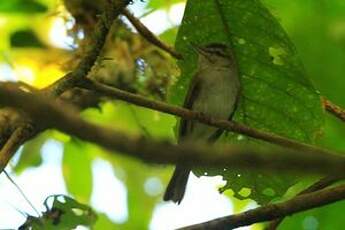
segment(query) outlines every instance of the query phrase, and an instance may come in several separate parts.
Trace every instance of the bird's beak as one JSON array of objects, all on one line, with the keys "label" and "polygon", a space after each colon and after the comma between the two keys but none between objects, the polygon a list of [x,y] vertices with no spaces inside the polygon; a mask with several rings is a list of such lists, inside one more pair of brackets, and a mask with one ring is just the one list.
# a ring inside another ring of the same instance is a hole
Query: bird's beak
[{"label": "bird's beak", "polygon": [[204,57],[206,55],[206,51],[202,48],[198,46],[194,43],[191,43],[192,48],[199,54],[203,55]]}]

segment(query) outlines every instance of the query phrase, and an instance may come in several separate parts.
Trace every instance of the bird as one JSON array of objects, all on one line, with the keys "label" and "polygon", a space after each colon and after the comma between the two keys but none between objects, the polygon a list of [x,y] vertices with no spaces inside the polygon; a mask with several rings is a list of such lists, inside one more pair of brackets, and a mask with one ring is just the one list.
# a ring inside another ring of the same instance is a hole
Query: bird
[{"label": "bird", "polygon": [[[197,69],[191,80],[184,103],[184,107],[193,111],[202,113],[214,118],[231,120],[239,102],[241,88],[238,67],[233,51],[229,46],[221,43],[211,43],[201,46],[191,45],[198,54]],[[178,131],[178,143],[188,142],[203,141],[212,144],[221,136],[223,130],[216,127],[209,126],[193,120],[181,119]],[[173,174],[167,187],[163,199],[165,201],[172,201],[175,203],[180,204],[184,196],[186,187],[191,169],[183,165],[177,164]]]}]

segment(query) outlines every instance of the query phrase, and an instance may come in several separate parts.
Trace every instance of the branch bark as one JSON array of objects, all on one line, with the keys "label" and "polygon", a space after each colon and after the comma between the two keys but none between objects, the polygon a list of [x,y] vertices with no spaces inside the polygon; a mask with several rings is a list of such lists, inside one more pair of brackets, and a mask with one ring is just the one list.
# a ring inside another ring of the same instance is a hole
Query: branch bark
[{"label": "branch bark", "polygon": [[182,59],[182,55],[176,52],[173,47],[170,46],[166,44],[154,35],[145,25],[140,22],[140,20],[135,17],[131,12],[124,8],[123,13],[126,17],[136,29],[147,41],[156,46],[160,48],[168,53],[177,59]]},{"label": "branch bark", "polygon": [[102,49],[112,24],[114,20],[120,15],[122,11],[130,2],[130,0],[113,0],[109,1],[107,10],[100,16],[94,31],[92,38],[90,42],[90,48],[88,49],[76,68],[70,73],[65,76],[46,89],[50,95],[56,97],[60,95],[67,90],[75,86],[77,82],[85,78],[93,66],[97,59]]},{"label": "branch bark", "polygon": [[206,222],[182,228],[181,229],[186,230],[221,229],[233,229],[238,227],[250,225],[255,223],[267,221],[287,216],[299,212],[322,206],[341,200],[345,198],[345,185],[341,185],[339,186],[314,192],[298,196],[289,200],[285,202],[275,204],[271,204],[251,210],[238,214],[228,216],[216,219]]},{"label": "branch bark", "polygon": [[[92,45],[81,60],[76,69],[50,86],[40,91],[40,94],[46,97],[58,98],[61,94],[74,87],[78,81],[83,80],[91,69],[97,59],[104,44],[112,22],[130,2],[130,0],[113,0],[109,5],[108,10],[101,15],[93,35]],[[19,132],[17,129],[21,130],[20,138],[13,139],[18,136],[17,133],[13,133],[1,151],[0,160],[0,169],[5,168],[7,163],[14,154],[19,146],[27,140],[29,139],[40,131],[35,129],[27,120],[24,115],[20,113],[22,117],[20,117],[21,123],[26,124],[18,126],[15,123],[13,130]]]},{"label": "branch bark", "polygon": [[217,127],[226,130],[242,134],[274,144],[304,152],[330,154],[330,151],[311,145],[303,143],[290,139],[274,134],[257,130],[253,128],[232,121],[226,120],[215,119],[204,114],[192,111],[187,109],[148,99],[139,95],[134,94],[112,87],[95,82],[87,81],[83,81],[80,86],[92,90],[109,97],[121,100],[140,106],[162,112],[181,117],[182,118],[190,120],[196,120],[202,123]]},{"label": "branch bark", "polygon": [[274,170],[295,171],[306,173],[325,173],[329,174],[340,173],[345,173],[345,157],[341,155],[331,154],[317,151],[313,152],[309,152],[285,150],[272,148],[268,149],[251,148],[247,146],[231,146],[227,145],[214,147],[200,143],[185,143],[177,146],[165,141],[160,141],[148,140],[140,136],[134,137],[89,123],[81,119],[76,111],[70,105],[46,99],[39,95],[22,91],[8,82],[7,84],[0,84],[0,103],[9,106],[21,109],[29,115],[34,122],[38,121],[42,124],[44,128],[55,128],[61,131],[79,138],[99,145],[113,151],[140,159],[150,163],[157,163],[161,164],[178,163],[188,166],[204,166],[244,168]]},{"label": "branch bark", "polygon": [[328,112],[336,117],[342,121],[345,122],[345,110],[339,106],[335,104],[329,100],[325,98],[322,98],[322,100],[324,107]]},{"label": "branch bark", "polygon": [[[341,175],[338,175],[334,176],[328,176],[321,179],[315,183],[308,187],[304,190],[300,192],[297,196],[301,195],[306,194],[320,190],[325,188],[340,180],[345,178],[345,176]],[[282,217],[282,218],[274,220],[267,226],[266,230],[273,230],[277,229],[280,224],[284,219],[284,217]]]},{"label": "branch bark", "polygon": [[16,152],[20,146],[22,144],[23,144],[26,139],[28,135],[29,128],[25,126],[20,126],[15,129],[15,130],[11,135],[3,147],[0,152],[0,172],[2,172],[5,168],[10,160]]}]

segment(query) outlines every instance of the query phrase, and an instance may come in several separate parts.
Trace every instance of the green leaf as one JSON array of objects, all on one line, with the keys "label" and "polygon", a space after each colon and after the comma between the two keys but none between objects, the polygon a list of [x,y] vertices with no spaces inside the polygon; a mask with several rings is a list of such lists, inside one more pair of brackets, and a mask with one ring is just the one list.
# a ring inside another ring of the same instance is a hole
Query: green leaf
[{"label": "green leaf", "polygon": [[[53,195],[46,198],[44,205],[47,210],[41,214],[44,214],[39,217],[35,217],[29,216],[24,224],[19,229],[29,229],[62,230],[68,230],[73,229],[81,225],[85,226],[92,227],[96,221],[97,217],[95,213],[89,206],[82,204],[75,200],[67,196],[63,195]],[[48,204],[51,199],[53,203],[50,205]]]},{"label": "green leaf", "polygon": [[345,202],[342,201],[320,208],[313,209],[302,213],[296,214],[291,217],[286,217],[279,227],[282,230],[299,229],[314,230],[318,229],[331,230],[342,230],[344,225],[345,225],[345,221],[342,214],[345,207]]},{"label": "green leaf", "polygon": [[84,202],[88,202],[90,198],[92,190],[92,167],[91,169],[92,159],[90,149],[86,144],[77,140],[73,139],[64,145],[63,168],[63,173],[66,184],[69,192],[75,196],[79,200]]},{"label": "green leaf", "polygon": [[2,0],[4,1],[0,1],[0,13],[25,13],[29,14],[36,13],[43,13],[47,11],[48,9],[46,6],[34,0]]},{"label": "green leaf", "polygon": [[132,105],[118,101],[114,102],[101,104],[101,111],[97,109],[89,109],[83,112],[83,116],[93,121],[106,126],[134,134],[139,134],[150,137],[169,139],[174,139],[174,136],[172,130],[176,122],[176,120],[173,116],[148,109]]},{"label": "green leaf", "polygon": [[14,169],[17,173],[21,173],[24,170],[29,167],[36,167],[40,165],[41,165],[42,161],[41,153],[41,149],[43,145],[49,137],[47,133],[46,132],[42,134],[27,142],[24,146],[20,156],[19,160]]},{"label": "green leaf", "polygon": [[110,229],[115,230],[120,229],[118,230],[122,229],[118,224],[114,223],[104,214],[102,214],[98,213],[97,217],[98,217],[96,222],[93,228],[95,230],[99,230]]},{"label": "green leaf", "polygon": [[169,44],[174,44],[175,40],[176,40],[176,36],[178,31],[178,27],[173,27],[165,31],[161,34],[159,36],[162,40],[163,41]]},{"label": "green leaf", "polygon": [[46,46],[39,40],[39,39],[36,35],[31,29],[26,29],[28,30],[22,30],[16,31],[10,35],[10,43],[12,47],[17,48],[24,48],[29,47],[42,48]]},{"label": "green leaf", "polygon": [[[175,45],[178,52],[183,54],[184,60],[177,62],[182,72],[181,76],[176,84],[171,90],[170,100],[175,104],[182,105],[191,79],[197,68],[197,55],[193,50],[191,43],[202,45],[215,42],[226,44],[233,49],[238,63],[242,87],[242,93],[239,106],[236,112],[234,119],[239,122],[258,129],[272,132],[305,142],[312,143],[319,134],[323,123],[323,112],[318,94],[306,76],[305,71],[294,46],[285,32],[277,21],[259,0],[205,0],[201,5],[199,0],[188,0],[182,24],[178,33]],[[247,198],[252,198],[260,203],[264,203],[282,195],[289,187],[295,183],[296,178],[285,175],[275,175],[271,173],[261,172],[235,171],[231,169],[223,169],[219,170],[209,170],[208,175],[221,174],[228,182],[224,189],[233,189],[236,197],[243,198],[238,192],[244,187],[251,189],[251,193]],[[222,141],[244,143],[251,140],[243,136],[228,133],[222,136]]]},{"label": "green leaf", "polygon": [[149,2],[147,6],[148,9],[156,9],[165,8],[169,8],[173,5],[181,2],[185,2],[185,0],[167,0],[169,1],[165,0],[153,0],[149,1]]}]

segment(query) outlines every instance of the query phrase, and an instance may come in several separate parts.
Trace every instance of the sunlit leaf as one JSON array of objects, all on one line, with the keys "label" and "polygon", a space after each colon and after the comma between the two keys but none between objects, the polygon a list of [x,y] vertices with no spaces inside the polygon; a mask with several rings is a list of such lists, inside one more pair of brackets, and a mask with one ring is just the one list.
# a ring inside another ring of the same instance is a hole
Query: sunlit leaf
[{"label": "sunlit leaf", "polygon": [[26,13],[30,14],[37,13],[43,13],[47,11],[48,10],[46,6],[34,0],[3,0],[5,1],[0,1],[0,12],[3,13]]},{"label": "sunlit leaf", "polygon": [[87,146],[83,142],[73,139],[64,145],[63,168],[63,173],[66,183],[69,192],[75,196],[79,200],[84,202],[88,202],[90,198],[92,190],[92,168],[91,170],[92,159],[89,152]]},{"label": "sunlit leaf", "polygon": [[[176,45],[177,51],[183,54],[184,59],[178,63],[183,73],[171,92],[171,102],[182,105],[191,77],[196,72],[197,56],[190,44],[193,43],[201,45],[214,42],[223,43],[233,48],[239,66],[242,89],[242,93],[239,107],[235,115],[235,120],[259,129],[272,132],[305,142],[313,142],[319,133],[323,122],[323,113],[320,103],[320,99],[318,94],[307,77],[302,64],[297,55],[296,49],[285,32],[276,20],[260,1],[252,0],[211,0],[203,1],[202,5],[198,0],[190,0],[187,4],[183,21],[177,36]],[[210,171],[207,175],[222,174],[228,182],[225,188],[233,188],[236,197],[243,198],[238,192],[244,187],[251,188],[251,193],[249,197],[263,203],[283,194],[291,185],[295,183],[295,179],[266,173],[235,171],[231,169],[223,169],[216,171]],[[241,135],[230,135],[223,136],[224,141],[239,142],[243,143],[249,139]]]},{"label": "sunlit leaf", "polygon": [[175,27],[171,28],[165,31],[161,34],[160,35],[159,37],[165,42],[169,44],[174,44],[175,40],[176,40],[176,36],[178,31],[178,27]]},{"label": "sunlit leaf", "polygon": [[149,9],[153,9],[168,8],[175,4],[182,2],[184,2],[187,0],[150,0],[148,3],[147,8]]},{"label": "sunlit leaf", "polygon": [[112,229],[115,230],[119,229],[119,230],[123,229],[119,225],[114,223],[104,214],[97,214],[98,217],[93,229],[96,230]]},{"label": "sunlit leaf", "polygon": [[42,162],[41,153],[41,148],[48,138],[48,137],[47,133],[44,133],[31,140],[24,145],[18,162],[14,168],[17,173],[21,173],[24,170],[29,167],[35,167],[39,166]]}]

